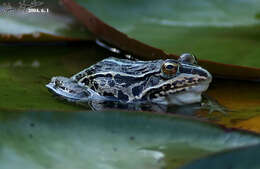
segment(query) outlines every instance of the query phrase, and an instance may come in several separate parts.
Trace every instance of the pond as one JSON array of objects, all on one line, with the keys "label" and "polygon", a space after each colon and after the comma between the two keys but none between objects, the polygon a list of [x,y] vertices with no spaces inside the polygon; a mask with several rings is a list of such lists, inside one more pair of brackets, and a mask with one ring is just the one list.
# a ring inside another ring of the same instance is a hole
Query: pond
[{"label": "pond", "polygon": [[[252,101],[259,98],[251,93],[244,94],[249,84],[255,92],[260,92],[259,84],[251,82],[239,82],[241,93],[232,88],[238,81],[215,79],[206,95],[213,97],[234,112],[228,112],[228,116],[214,111],[213,115],[208,114],[208,110],[201,110],[199,105],[178,107],[174,106],[164,109],[168,116],[161,116],[154,112],[144,113],[119,111],[97,112],[87,112],[92,109],[87,105],[72,104],[54,97],[45,86],[53,76],[59,75],[68,77],[108,56],[116,55],[92,43],[67,44],[62,43],[45,45],[25,43],[22,45],[4,45],[0,47],[2,52],[0,65],[1,95],[0,99],[1,121],[0,128],[3,148],[1,155],[1,162],[6,169],[15,168],[20,165],[27,168],[84,168],[86,163],[92,168],[110,167],[115,168],[131,168],[135,166],[146,168],[170,167],[175,168],[200,157],[204,157],[215,152],[245,145],[253,145],[259,142],[259,136],[236,131],[228,132],[220,128],[207,124],[170,115],[168,114],[177,114],[210,121],[228,126],[259,113],[258,109],[253,109],[249,107],[238,98],[230,100],[235,95],[243,95],[243,99],[247,98],[254,106]],[[10,158],[16,161],[15,163],[8,163]],[[127,159],[133,159],[134,164]],[[223,94],[218,95],[219,91]]]},{"label": "pond", "polygon": [[[82,11],[74,6],[73,10],[66,11],[64,7],[70,7],[72,0],[63,0],[64,6],[56,1],[43,0],[45,7],[52,12],[45,15],[33,15],[25,14],[20,11],[11,15],[3,15],[0,30],[0,83],[0,157],[1,169],[79,169],[83,168],[94,169],[130,169],[134,168],[151,169],[168,168],[175,169],[221,168],[252,169],[259,168],[260,136],[260,127],[259,122],[260,118],[259,51],[260,38],[259,19],[259,3],[253,0],[243,1],[225,1],[192,0],[188,2],[175,0],[151,1],[142,0],[124,1],[113,0],[109,1],[77,0],[79,4],[91,11],[102,20],[127,35],[125,40],[113,41],[119,37],[118,32],[111,34],[102,34],[111,30],[101,24],[104,32],[100,31],[100,21],[93,19],[91,14],[83,12],[85,18],[91,16],[85,27],[74,16]],[[184,106],[145,104],[126,104],[115,102],[96,103],[92,102],[70,103],[55,96],[49,92],[46,86],[54,76],[69,77],[109,56],[124,58],[124,55],[112,52],[95,43],[96,38],[100,38],[118,47],[122,47],[139,60],[153,60],[167,56],[172,57],[185,52],[196,54],[200,64],[213,74],[213,79],[208,90],[203,95],[203,106],[199,103]],[[151,51],[152,47],[144,48],[131,37],[155,48]],[[11,5],[15,11],[20,1],[14,0]],[[4,5],[0,3],[1,10]],[[169,56],[166,52],[174,54]],[[245,66],[251,67],[240,67],[236,65]],[[155,56],[154,51],[158,52]]]}]

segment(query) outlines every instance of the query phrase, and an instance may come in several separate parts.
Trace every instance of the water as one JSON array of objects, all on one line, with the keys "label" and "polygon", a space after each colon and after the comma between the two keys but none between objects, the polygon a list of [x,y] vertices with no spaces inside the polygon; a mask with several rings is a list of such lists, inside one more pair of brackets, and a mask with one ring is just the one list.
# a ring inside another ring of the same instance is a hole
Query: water
[{"label": "water", "polygon": [[[1,123],[0,128],[1,138],[0,145],[1,149],[0,154],[1,168],[6,169],[32,168],[36,169],[49,168],[62,169],[81,168],[124,168],[159,168],[163,167],[176,168],[197,158],[206,156],[215,152],[237,147],[259,143],[259,136],[238,132],[226,132],[219,128],[203,123],[187,120],[173,116],[166,116],[152,115],[154,111],[173,114],[179,114],[189,116],[197,116],[201,106],[197,104],[180,107],[173,106],[169,107],[152,105],[132,105],[133,110],[150,111],[149,113],[133,112],[128,106],[126,111],[124,105],[114,103],[116,107],[121,109],[120,113],[115,111],[105,112],[85,112],[93,108],[93,103],[81,105],[70,103],[54,98],[45,86],[52,77],[57,75],[69,77],[83,69],[105,58],[114,54],[92,43],[71,45],[67,44],[59,44],[43,46],[27,44],[23,46],[4,45],[0,46],[1,53],[0,70],[0,119]],[[225,116],[221,113],[219,118],[226,117],[234,121],[242,117],[245,119],[258,113],[254,108],[254,99],[257,106],[259,85],[256,83],[214,79],[208,93],[223,104],[236,111]],[[107,103],[108,108],[115,108],[111,103]],[[239,88],[234,88],[234,83],[239,84]],[[251,103],[252,107],[248,107],[247,101]],[[207,113],[200,118],[208,117]],[[107,106],[101,103],[101,108]],[[251,90],[247,89],[249,85]],[[231,98],[233,102],[230,104]]]},{"label": "water", "polygon": [[22,111],[31,110],[54,110],[61,111],[84,110],[85,108],[64,103],[53,98],[45,86],[50,81],[51,77],[59,75],[69,77],[83,69],[93,64],[107,55],[106,51],[99,48],[93,44],[85,44],[86,46],[80,44],[72,45],[57,44],[44,46],[27,44],[23,46],[15,46],[11,45],[5,46],[0,46],[1,53],[0,70],[0,81],[2,82],[0,85],[1,92],[0,97],[0,110],[7,110],[5,111],[18,110]]},{"label": "water", "polygon": [[[45,86],[53,76],[61,76],[70,77],[81,70],[94,64],[104,58],[111,56],[122,57],[126,54],[121,51],[117,52],[107,50],[108,46],[105,48],[98,46],[94,43],[79,44],[74,45],[68,44],[58,44],[42,46],[38,44],[35,45],[29,44],[21,46],[15,46],[15,50],[13,50],[14,46],[6,45],[0,46],[2,53],[0,65],[0,78],[1,82],[0,87],[2,90],[0,100],[0,110],[8,111],[17,110],[21,111],[34,110],[74,111],[81,110],[87,110],[122,109],[141,111],[146,111],[166,113],[188,115],[194,115],[201,110],[200,104],[187,105],[183,106],[170,106],[155,104],[127,104],[115,102],[100,102],[92,101],[88,103],[83,103],[73,104],[56,98],[49,92]],[[221,100],[220,105],[228,106],[220,95],[221,91],[230,92],[230,89],[234,83],[222,80],[214,79],[209,89],[209,94],[214,98]],[[249,85],[247,84],[243,85],[239,82],[244,89]],[[259,90],[256,83],[254,91]],[[233,106],[229,110],[236,110]]]}]

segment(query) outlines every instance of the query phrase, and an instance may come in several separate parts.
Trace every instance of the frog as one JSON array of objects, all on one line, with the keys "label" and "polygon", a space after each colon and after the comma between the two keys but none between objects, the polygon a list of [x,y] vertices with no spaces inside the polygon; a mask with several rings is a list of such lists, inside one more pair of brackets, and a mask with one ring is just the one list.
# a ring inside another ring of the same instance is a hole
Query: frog
[{"label": "frog", "polygon": [[50,92],[62,99],[75,103],[86,102],[98,103],[103,102],[114,102],[132,105],[135,103],[148,103],[152,105],[186,105],[201,102],[203,93],[207,90],[212,80],[212,75],[205,69],[198,65],[197,58],[193,55],[188,53],[184,53],[177,59],[161,59],[145,61],[141,60],[132,60],[124,58],[108,57],[70,77],[57,76],[50,79],[51,80],[46,86]]}]

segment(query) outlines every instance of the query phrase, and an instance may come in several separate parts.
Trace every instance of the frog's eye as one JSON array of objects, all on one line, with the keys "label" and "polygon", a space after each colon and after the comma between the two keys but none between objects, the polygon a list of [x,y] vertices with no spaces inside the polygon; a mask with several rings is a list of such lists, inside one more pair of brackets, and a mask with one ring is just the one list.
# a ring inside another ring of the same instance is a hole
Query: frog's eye
[{"label": "frog's eye", "polygon": [[179,59],[180,62],[182,63],[193,64],[197,64],[197,61],[196,56],[193,55],[188,53],[185,53],[181,55]]},{"label": "frog's eye", "polygon": [[173,75],[177,73],[179,68],[179,65],[180,64],[167,62],[162,65],[162,70],[164,74],[169,75]]}]

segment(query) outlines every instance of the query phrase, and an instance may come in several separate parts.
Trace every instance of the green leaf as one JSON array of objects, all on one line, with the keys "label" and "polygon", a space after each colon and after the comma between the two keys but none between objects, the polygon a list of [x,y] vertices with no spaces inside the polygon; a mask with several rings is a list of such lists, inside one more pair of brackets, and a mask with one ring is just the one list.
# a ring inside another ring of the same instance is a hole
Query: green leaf
[{"label": "green leaf", "polygon": [[259,168],[260,164],[259,160],[260,150],[260,145],[256,145],[254,146],[246,147],[232,150],[230,151],[222,152],[208,157],[195,161],[190,164],[186,166],[181,168],[182,169],[202,169],[206,168],[217,169],[228,169],[232,168],[237,169],[255,169]]},{"label": "green leaf", "polygon": [[96,112],[66,113],[62,112],[58,113],[46,112],[16,113],[0,113],[0,141],[1,147],[0,160],[2,169],[17,169],[21,168],[34,169],[43,169],[47,168],[54,169],[70,169],[75,168],[79,169],[84,168],[94,169],[113,168],[127,169],[138,168],[176,168],[194,159],[227,149],[260,143],[260,137],[249,133],[233,131],[229,132],[215,126],[191,120],[175,117],[170,118],[165,116],[156,115],[152,116],[146,113],[120,112],[111,111],[109,112]]},{"label": "green leaf", "polygon": [[260,44],[259,37],[260,37],[259,20],[255,17],[259,15],[260,1],[251,0],[245,1],[238,1],[196,0],[192,0],[188,2],[175,0],[167,0],[159,1],[153,0],[149,1],[145,0],[122,1],[116,0],[112,0],[108,1],[104,0],[76,0],[83,6],[92,12],[103,21],[125,33],[131,37],[144,43],[161,49],[169,53],[180,54],[184,52],[190,52],[195,54],[201,59],[205,59],[230,64],[249,66],[260,67],[260,61],[259,56],[260,50],[259,48]]}]

